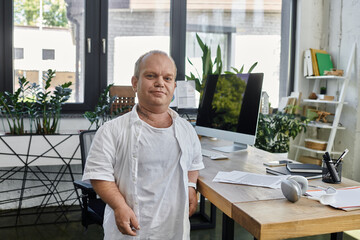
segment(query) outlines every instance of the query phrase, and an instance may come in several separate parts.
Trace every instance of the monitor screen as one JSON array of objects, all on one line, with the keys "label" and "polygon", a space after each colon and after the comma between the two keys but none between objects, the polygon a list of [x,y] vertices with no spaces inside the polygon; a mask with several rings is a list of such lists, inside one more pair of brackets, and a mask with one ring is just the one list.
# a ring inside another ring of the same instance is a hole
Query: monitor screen
[{"label": "monitor screen", "polygon": [[246,148],[248,144],[253,145],[255,141],[258,118],[262,88],[263,77],[263,73],[252,73],[248,74],[235,74],[209,75],[207,79],[203,93],[201,97],[198,112],[196,125],[195,129],[199,135],[218,138],[226,140],[233,141],[234,145],[228,147],[215,149],[227,152],[237,151]]}]

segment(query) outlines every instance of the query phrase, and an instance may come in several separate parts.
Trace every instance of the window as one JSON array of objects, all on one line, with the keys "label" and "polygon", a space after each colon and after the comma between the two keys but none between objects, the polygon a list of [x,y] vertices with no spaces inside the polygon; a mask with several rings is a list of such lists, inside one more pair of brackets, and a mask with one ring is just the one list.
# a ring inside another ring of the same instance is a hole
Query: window
[{"label": "window", "polygon": [[55,60],[55,50],[51,49],[43,49],[42,52],[42,60]]},{"label": "window", "polygon": [[108,43],[108,84],[113,83],[117,85],[131,85],[131,80],[134,70],[134,65],[139,56],[144,53],[153,49],[162,50],[169,53],[170,47],[170,39],[169,35],[170,25],[170,0],[132,1],[131,7],[127,4],[120,4],[118,0],[109,0],[108,28],[108,35],[107,39]]},{"label": "window", "polygon": [[[223,70],[231,71],[232,66],[239,70],[243,65],[245,74],[256,61],[258,63],[253,72],[264,72],[263,90],[270,96],[270,101],[273,107],[278,105],[279,97],[279,83],[281,24],[281,16],[282,0],[266,1],[208,1],[187,0],[187,27],[186,52],[187,56],[202,76],[202,52],[196,40],[196,34],[211,48],[212,58],[214,61],[218,44],[221,49],[223,66]],[[196,70],[187,61],[186,70],[187,76],[191,72],[195,74]]]},{"label": "window", "polygon": [[[64,72],[67,80],[69,75],[73,84],[73,94],[70,102],[77,103],[83,103],[84,99],[84,53],[82,41],[84,38],[84,26],[85,16],[84,11],[85,5],[84,0],[71,1],[65,0],[41,1],[34,1],[14,0],[13,5],[14,41],[13,45],[15,54],[13,65],[16,70],[14,73],[14,88],[16,90],[18,75],[22,73],[25,77],[30,78],[27,73],[37,71],[37,74],[30,74],[37,79],[37,84],[42,85],[42,72],[48,69],[56,70],[56,76],[52,83],[53,87],[59,84],[56,80]],[[24,49],[27,53],[27,59],[17,58],[18,49]],[[27,79],[32,81],[34,79]]]},{"label": "window", "polygon": [[24,49],[22,48],[14,48],[14,59],[24,59]]},{"label": "window", "polygon": [[[233,0],[226,1],[214,0],[199,1],[195,0],[152,0],[148,1],[110,0],[106,1],[98,0],[87,1],[83,0],[56,0],[48,1],[2,0],[0,4],[0,34],[0,63],[0,78],[6,81],[0,81],[0,91],[13,91],[16,87],[18,76],[26,75],[32,81],[41,81],[42,72],[50,68],[57,71],[57,76],[73,81],[73,98],[64,107],[65,111],[81,111],[93,109],[102,90],[108,84],[129,85],[135,61],[139,55],[151,49],[159,49],[172,54],[178,68],[178,80],[184,79],[186,74],[195,70],[188,63],[187,58],[194,62],[197,69],[201,70],[200,50],[195,39],[196,32],[207,43],[211,45],[213,55],[217,44],[221,46],[224,69],[239,68],[244,64],[246,72],[254,62],[259,62],[254,71],[265,73],[264,89],[269,95],[272,106],[276,106],[280,94],[286,94],[281,85],[291,86],[294,64],[289,64],[292,60],[294,47],[291,42],[291,33],[295,32],[294,21],[296,0],[269,0],[255,1]],[[281,46],[281,71],[279,75]],[[25,11],[26,7],[35,11]],[[283,28],[284,23],[291,25]],[[290,11],[291,5],[295,10]]]}]

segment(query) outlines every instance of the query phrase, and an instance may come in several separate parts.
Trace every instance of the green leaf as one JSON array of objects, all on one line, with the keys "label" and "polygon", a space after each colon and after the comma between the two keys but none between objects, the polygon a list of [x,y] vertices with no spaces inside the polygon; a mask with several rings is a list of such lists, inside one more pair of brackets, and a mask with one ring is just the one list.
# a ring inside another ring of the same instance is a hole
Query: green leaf
[{"label": "green leaf", "polygon": [[251,73],[256,66],[257,66],[258,62],[255,62],[250,68],[248,71],[248,73]]}]

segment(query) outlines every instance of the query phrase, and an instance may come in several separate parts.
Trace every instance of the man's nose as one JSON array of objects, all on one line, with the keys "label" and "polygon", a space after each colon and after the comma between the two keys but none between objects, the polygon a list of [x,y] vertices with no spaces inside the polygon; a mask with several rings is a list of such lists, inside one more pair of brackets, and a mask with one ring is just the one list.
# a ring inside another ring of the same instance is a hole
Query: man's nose
[{"label": "man's nose", "polygon": [[164,85],[165,80],[164,79],[162,76],[158,76],[160,77],[157,77],[154,85],[156,86],[154,87],[163,87]]}]

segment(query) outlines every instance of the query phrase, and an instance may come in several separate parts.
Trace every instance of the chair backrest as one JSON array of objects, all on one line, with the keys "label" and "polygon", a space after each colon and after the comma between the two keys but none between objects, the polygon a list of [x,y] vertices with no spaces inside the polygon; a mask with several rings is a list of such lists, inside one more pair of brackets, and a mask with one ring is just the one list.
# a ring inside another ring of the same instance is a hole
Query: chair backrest
[{"label": "chair backrest", "polygon": [[82,165],[82,170],[84,170],[85,165],[87,156],[91,146],[91,144],[95,135],[96,131],[97,130],[86,130],[88,131],[83,131],[79,134],[80,142],[81,157]]},{"label": "chair backrest", "polygon": [[113,103],[112,104],[111,108],[111,112],[115,111],[116,109],[121,108],[127,107],[126,111],[123,113],[130,111],[131,109],[135,104],[135,93],[132,88],[131,86],[111,86],[109,93],[110,96],[115,96],[117,97]]}]

